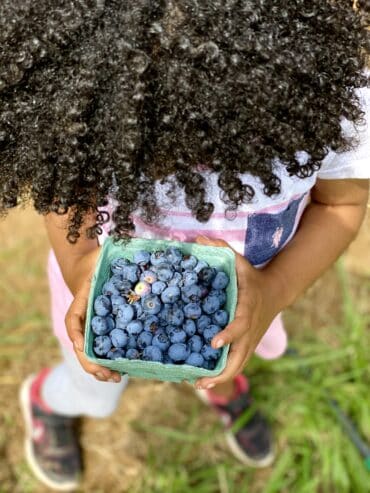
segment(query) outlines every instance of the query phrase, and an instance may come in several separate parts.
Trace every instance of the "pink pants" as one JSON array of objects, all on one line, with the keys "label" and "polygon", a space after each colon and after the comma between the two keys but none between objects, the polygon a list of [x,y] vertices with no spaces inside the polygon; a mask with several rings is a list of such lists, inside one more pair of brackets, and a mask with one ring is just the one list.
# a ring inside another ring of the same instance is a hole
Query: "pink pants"
[{"label": "pink pants", "polygon": [[[55,256],[52,250],[49,255],[48,266],[48,273],[51,295],[51,306],[53,327],[54,333],[63,347],[73,351],[72,344],[67,334],[65,324],[65,315],[73,299],[72,295],[65,283]],[[284,328],[282,319],[280,313],[274,320],[262,339],[256,350],[256,354],[264,359],[274,359],[280,357],[284,352],[287,346],[287,336]]]}]

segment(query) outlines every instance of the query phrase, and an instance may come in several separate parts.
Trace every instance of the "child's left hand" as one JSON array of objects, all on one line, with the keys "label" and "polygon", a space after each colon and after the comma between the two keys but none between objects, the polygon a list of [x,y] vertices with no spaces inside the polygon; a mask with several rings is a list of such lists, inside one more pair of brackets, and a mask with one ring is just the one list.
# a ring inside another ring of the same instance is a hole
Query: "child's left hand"
[{"label": "child's left hand", "polygon": [[[254,267],[241,255],[234,251],[236,256],[236,266],[238,286],[238,301],[234,320],[222,331],[215,336],[212,341],[212,347],[218,348],[231,343],[227,364],[223,372],[216,377],[212,378],[205,377],[198,380],[195,385],[199,389],[208,389],[232,379],[241,372],[273,320],[283,307],[276,280],[269,277],[266,270],[259,270]],[[232,248],[224,240],[212,240],[200,235],[196,241],[200,244],[214,246],[227,247]]]}]

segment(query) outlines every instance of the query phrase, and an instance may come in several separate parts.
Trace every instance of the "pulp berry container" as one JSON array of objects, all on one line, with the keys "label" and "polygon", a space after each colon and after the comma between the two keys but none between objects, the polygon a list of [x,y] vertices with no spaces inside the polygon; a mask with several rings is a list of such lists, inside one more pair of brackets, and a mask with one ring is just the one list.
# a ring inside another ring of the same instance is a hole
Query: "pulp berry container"
[{"label": "pulp berry container", "polygon": [[205,246],[193,243],[188,243],[164,240],[144,239],[137,238],[131,239],[128,243],[116,242],[109,238],[105,241],[97,263],[90,291],[86,319],[84,352],[88,359],[96,364],[104,366],[120,373],[136,377],[178,382],[185,380],[194,383],[198,378],[206,376],[216,376],[225,369],[229,346],[225,346],[214,370],[209,370],[184,364],[182,365],[165,364],[158,362],[135,360],[130,360],[123,358],[112,360],[97,357],[93,351],[94,334],[91,329],[91,320],[94,315],[93,303],[97,296],[101,294],[103,285],[111,277],[110,266],[112,260],[123,256],[132,262],[135,251],[146,250],[151,252],[165,249],[170,246],[177,247],[185,255],[194,255],[200,260],[204,260],[211,266],[223,271],[228,274],[230,281],[226,289],[227,300],[225,308],[229,314],[229,321],[234,319],[237,300],[237,282],[235,266],[235,254],[231,249],[224,247]]}]

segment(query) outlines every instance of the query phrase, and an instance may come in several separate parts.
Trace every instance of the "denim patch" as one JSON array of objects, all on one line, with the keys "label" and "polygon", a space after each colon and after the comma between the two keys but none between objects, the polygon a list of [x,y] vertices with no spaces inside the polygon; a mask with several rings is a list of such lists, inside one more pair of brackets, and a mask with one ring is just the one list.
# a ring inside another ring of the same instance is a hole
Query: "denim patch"
[{"label": "denim patch", "polygon": [[248,224],[246,233],[244,255],[252,265],[259,265],[268,261],[278,253],[293,231],[299,206],[303,199],[303,194],[301,197],[290,202],[286,209],[276,213],[261,213],[251,214],[248,219]]}]

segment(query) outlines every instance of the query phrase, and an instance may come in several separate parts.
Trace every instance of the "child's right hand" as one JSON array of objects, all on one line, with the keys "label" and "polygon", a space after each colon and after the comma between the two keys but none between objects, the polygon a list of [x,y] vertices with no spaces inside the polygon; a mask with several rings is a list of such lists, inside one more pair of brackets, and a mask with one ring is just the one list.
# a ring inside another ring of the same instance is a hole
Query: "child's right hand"
[{"label": "child's right hand", "polygon": [[[94,376],[97,380],[101,381],[120,382],[121,378],[120,374],[109,369],[90,362],[86,357],[83,351],[84,345],[84,327],[92,276],[94,271],[96,262],[100,248],[96,248],[82,259],[83,265],[76,265],[77,278],[76,282],[78,287],[75,292],[75,297],[67,313],[65,320],[68,335],[73,344],[74,350],[79,361],[84,370]],[[85,272],[82,275],[78,276],[78,272]]]}]

